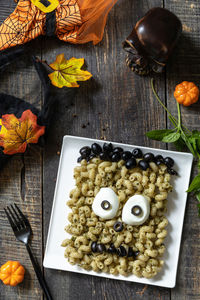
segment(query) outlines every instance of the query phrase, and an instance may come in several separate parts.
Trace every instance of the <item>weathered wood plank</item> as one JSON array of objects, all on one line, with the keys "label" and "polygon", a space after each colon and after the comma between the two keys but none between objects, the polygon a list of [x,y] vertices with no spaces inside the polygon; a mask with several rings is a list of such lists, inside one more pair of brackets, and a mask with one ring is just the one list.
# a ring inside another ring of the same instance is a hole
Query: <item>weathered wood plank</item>
[{"label": "weathered wood plank", "polygon": [[[181,1],[169,0],[171,1],[165,1],[165,6],[179,16],[183,25],[183,33],[178,46],[174,53],[174,55],[167,69],[167,90],[168,106],[171,112],[177,114],[176,103],[173,96],[175,85],[185,80],[194,82],[199,86],[200,62],[200,58],[199,54],[200,46],[200,39],[199,16],[200,14],[199,1]],[[171,299],[182,300],[190,299],[193,300],[200,298],[200,269],[199,265],[200,259],[200,249],[199,242],[200,238],[199,223],[196,201],[194,197],[190,196],[188,199],[184,223],[178,272],[176,288],[171,291]],[[199,118],[199,113],[200,105],[199,103],[187,108],[181,108],[184,124],[190,129],[200,129]],[[193,171],[193,177],[197,171],[196,166]]]},{"label": "weathered wood plank", "polygon": [[[31,300],[38,299],[43,299],[42,292],[35,274],[27,252],[23,244],[16,240],[3,211],[4,207],[15,202],[19,205],[28,217],[32,226],[34,235],[32,241],[32,245],[33,251],[41,265],[42,258],[42,232],[41,228],[42,220],[42,197],[41,193],[42,181],[42,154],[40,149],[36,148],[28,151],[25,155],[19,155],[12,158],[7,165],[4,170],[0,172],[0,222],[1,226],[0,235],[0,264],[4,263],[8,260],[18,260],[25,266],[26,272],[24,282],[14,289],[0,284],[0,299],[6,300],[21,299],[27,299]],[[6,93],[22,98],[31,103],[38,102],[37,107],[41,106],[41,85],[31,60],[31,55],[35,54],[40,56],[40,45],[38,41],[32,43],[32,50],[27,57],[20,59],[7,68],[4,72],[0,74],[0,91]],[[0,23],[13,11],[16,4],[11,0],[1,2],[0,17]]]},{"label": "weathered wood plank", "polygon": [[[150,87],[150,77],[141,78],[132,73],[125,65],[125,54],[121,46],[122,41],[127,37],[136,21],[149,9],[154,6],[162,6],[162,1],[126,1],[122,0],[117,3],[110,14],[106,28],[103,41],[96,46],[90,45],[76,46],[62,43],[56,40],[47,40],[44,46],[43,58],[50,62],[54,60],[57,54],[64,53],[66,57],[84,57],[88,66],[88,70],[92,72],[93,78],[90,82],[81,84],[72,106],[70,101],[62,98],[57,104],[55,112],[55,117],[47,143],[44,156],[44,235],[46,240],[48,226],[50,215],[59,158],[56,153],[60,149],[63,135],[68,134],[93,138],[104,138],[108,140],[141,145],[160,147],[160,143],[149,140],[144,135],[146,131],[160,127],[165,127],[165,114],[153,99]],[[122,281],[117,281],[66,272],[59,272],[45,269],[46,280],[50,283],[55,299],[74,299],[78,300],[91,299],[147,299],[170,299],[170,290]],[[164,76],[156,80],[158,80],[164,98],[165,83]],[[73,117],[74,113],[78,117]]]}]

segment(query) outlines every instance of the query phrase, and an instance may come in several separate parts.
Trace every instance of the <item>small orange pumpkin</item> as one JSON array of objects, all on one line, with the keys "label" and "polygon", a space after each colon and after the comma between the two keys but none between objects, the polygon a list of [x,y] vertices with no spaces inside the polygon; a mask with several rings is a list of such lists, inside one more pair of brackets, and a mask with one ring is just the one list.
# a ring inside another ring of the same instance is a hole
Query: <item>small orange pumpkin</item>
[{"label": "small orange pumpkin", "polygon": [[198,101],[199,95],[199,91],[198,87],[192,82],[184,81],[183,82],[177,85],[175,89],[174,96],[176,100],[179,104],[183,104],[185,106],[189,106],[194,103]]},{"label": "small orange pumpkin", "polygon": [[6,285],[15,286],[23,281],[24,277],[25,270],[23,266],[17,261],[7,261],[0,269],[0,278],[3,282]]}]

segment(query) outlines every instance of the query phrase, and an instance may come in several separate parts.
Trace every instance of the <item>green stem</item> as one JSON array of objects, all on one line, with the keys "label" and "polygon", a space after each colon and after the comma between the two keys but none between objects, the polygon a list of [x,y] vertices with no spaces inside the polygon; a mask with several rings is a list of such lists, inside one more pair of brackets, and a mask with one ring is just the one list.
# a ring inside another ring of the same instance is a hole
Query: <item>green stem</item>
[{"label": "green stem", "polygon": [[181,119],[180,106],[178,102],[177,103],[178,117],[178,124],[179,130],[181,127]]}]

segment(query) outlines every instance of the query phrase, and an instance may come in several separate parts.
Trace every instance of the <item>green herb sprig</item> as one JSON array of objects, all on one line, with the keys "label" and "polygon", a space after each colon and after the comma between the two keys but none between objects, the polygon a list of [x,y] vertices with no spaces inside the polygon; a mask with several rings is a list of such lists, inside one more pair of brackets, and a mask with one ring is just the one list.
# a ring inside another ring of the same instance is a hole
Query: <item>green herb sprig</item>
[{"label": "green herb sprig", "polygon": [[178,119],[174,117],[163,103],[155,90],[154,85],[154,79],[151,79],[151,87],[154,94],[156,98],[161,105],[167,113],[170,121],[174,127],[173,129],[155,130],[147,132],[145,135],[151,139],[161,141],[167,143],[173,143],[177,149],[177,150],[181,151],[186,146],[193,155],[196,160],[197,158],[198,164],[198,174],[193,180],[188,188],[187,192],[193,192],[198,200],[198,212],[200,217],[200,131],[196,130],[191,131],[184,126],[181,121],[181,117],[180,106],[178,102],[177,103]]}]

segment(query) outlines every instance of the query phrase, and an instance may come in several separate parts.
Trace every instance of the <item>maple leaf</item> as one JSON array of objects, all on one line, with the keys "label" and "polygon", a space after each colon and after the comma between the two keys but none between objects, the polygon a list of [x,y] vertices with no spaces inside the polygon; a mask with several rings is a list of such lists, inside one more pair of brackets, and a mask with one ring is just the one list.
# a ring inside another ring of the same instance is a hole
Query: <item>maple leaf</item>
[{"label": "maple leaf", "polygon": [[37,143],[40,136],[44,134],[45,130],[45,126],[39,126],[37,123],[37,116],[32,113],[31,110],[26,110],[19,119],[13,114],[9,114],[3,115],[0,124],[1,128],[0,129],[0,146],[4,147],[3,153],[10,155],[17,153],[22,153],[26,151],[27,144],[32,143]]},{"label": "maple leaf", "polygon": [[71,59],[67,60],[65,59],[64,54],[60,54],[56,57],[56,61],[50,64],[49,67],[56,71],[53,72],[48,75],[53,85],[58,87],[61,88],[65,86],[68,87],[79,87],[77,81],[85,81],[91,78],[92,74],[91,73],[87,71],[81,70],[81,68],[84,64],[84,58],[77,59],[77,58],[72,57]]}]

